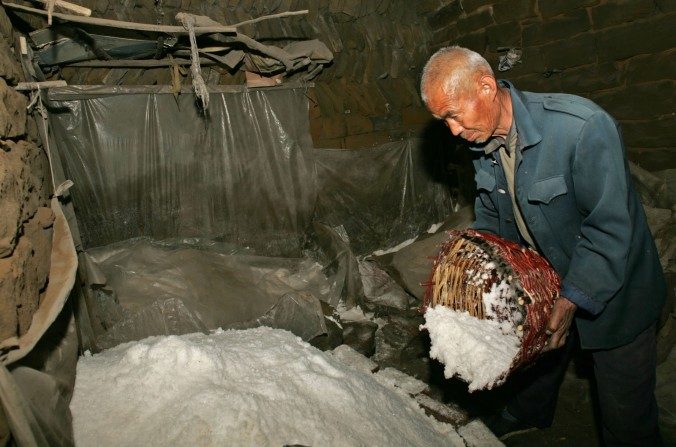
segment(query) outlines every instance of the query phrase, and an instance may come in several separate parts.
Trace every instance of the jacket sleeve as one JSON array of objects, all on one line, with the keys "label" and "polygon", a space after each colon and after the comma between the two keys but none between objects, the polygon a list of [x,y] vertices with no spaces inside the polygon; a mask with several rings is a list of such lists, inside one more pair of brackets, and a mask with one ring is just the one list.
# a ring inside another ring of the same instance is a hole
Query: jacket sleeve
[{"label": "jacket sleeve", "polygon": [[577,243],[573,250],[569,269],[562,283],[561,294],[582,308],[593,314],[599,314],[620,288],[623,281],[630,244],[632,229],[628,203],[628,178],[620,132],[612,118],[606,112],[597,112],[588,119],[579,136],[572,165],[573,185],[578,207],[583,216],[580,232],[577,236]]}]

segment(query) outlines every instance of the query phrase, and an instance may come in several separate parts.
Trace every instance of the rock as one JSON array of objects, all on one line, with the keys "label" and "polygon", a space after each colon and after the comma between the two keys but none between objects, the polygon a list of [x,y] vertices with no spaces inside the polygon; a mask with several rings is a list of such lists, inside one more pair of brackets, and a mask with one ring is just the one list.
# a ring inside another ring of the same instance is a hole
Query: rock
[{"label": "rock", "polygon": [[377,324],[367,320],[360,321],[345,321],[342,323],[343,327],[343,343],[349,346],[358,352],[368,357],[372,356],[375,351],[375,333],[378,328]]},{"label": "rock", "polygon": [[457,431],[464,440],[466,445],[469,447],[501,447],[505,445],[479,420],[475,419],[469,423],[458,428]]},{"label": "rock", "polygon": [[429,391],[429,386],[425,383],[405,373],[394,368],[388,367],[377,372],[375,376],[379,382],[388,386],[401,389],[413,397]]},{"label": "rock", "polygon": [[415,397],[416,402],[425,410],[426,414],[430,415],[440,422],[449,423],[455,426],[466,424],[469,418],[467,412],[454,404],[444,404],[425,394],[420,394]]},{"label": "rock", "polygon": [[378,365],[374,362],[348,345],[343,344],[333,349],[332,353],[335,358],[345,364],[359,371],[369,374],[374,372],[378,369]]},{"label": "rock", "polygon": [[423,317],[419,316],[412,318],[395,317],[391,316],[388,323],[381,327],[376,333],[375,341],[376,345],[373,360],[382,367],[392,367],[424,380],[429,376],[429,361],[426,357],[429,349],[429,341],[426,335],[420,332],[419,327],[423,322]]},{"label": "rock", "polygon": [[27,99],[22,94],[18,93],[6,84],[5,80],[0,77],[0,138],[14,138],[25,134],[26,128],[26,116]]},{"label": "rock", "polygon": [[43,290],[46,285],[49,274],[51,262],[52,236],[52,225],[54,218],[51,208],[40,207],[33,217],[23,225],[23,234],[21,238],[27,238],[30,243],[32,255],[34,255],[33,264],[36,272],[37,290]]},{"label": "rock", "polygon": [[330,351],[343,343],[343,330],[338,322],[334,319],[325,317],[325,322],[328,333],[319,335],[308,341],[313,346],[323,351]]},{"label": "rock", "polygon": [[16,59],[10,47],[10,44],[8,40],[1,36],[0,37],[0,76],[13,85],[17,83],[23,79],[22,70],[20,64]]},{"label": "rock", "polygon": [[665,170],[655,171],[651,173],[665,181],[666,189],[662,195],[658,195],[657,199],[657,203],[666,208],[673,209],[676,205],[676,169],[663,169]]},{"label": "rock", "polygon": [[0,204],[0,258],[10,255],[14,248],[21,230],[21,224],[35,214],[40,206],[45,206],[49,187],[47,183],[49,173],[45,154],[34,143],[23,141],[16,143],[12,141],[0,141],[0,196],[2,200]]},{"label": "rock", "polygon": [[363,285],[365,300],[365,305],[370,309],[375,309],[378,315],[400,314],[406,311],[409,307],[409,295],[383,270],[373,261],[367,260],[359,261],[359,271]]},{"label": "rock", "polygon": [[[39,280],[39,265],[37,255],[31,240],[27,237],[21,237],[13,251],[11,256],[0,260],[0,314],[0,340],[17,335],[22,335],[29,329],[33,314],[37,310],[39,303],[39,291],[41,287]],[[44,257],[45,253],[40,253],[40,257]]]}]

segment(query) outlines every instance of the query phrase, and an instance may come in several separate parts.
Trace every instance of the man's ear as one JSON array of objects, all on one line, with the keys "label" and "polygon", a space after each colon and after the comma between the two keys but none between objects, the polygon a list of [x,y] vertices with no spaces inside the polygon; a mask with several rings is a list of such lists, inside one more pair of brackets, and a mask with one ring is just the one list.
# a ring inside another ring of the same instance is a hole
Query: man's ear
[{"label": "man's ear", "polygon": [[481,76],[479,80],[479,90],[481,94],[484,94],[492,98],[494,96],[497,94],[497,85],[496,81],[494,77],[486,74]]}]

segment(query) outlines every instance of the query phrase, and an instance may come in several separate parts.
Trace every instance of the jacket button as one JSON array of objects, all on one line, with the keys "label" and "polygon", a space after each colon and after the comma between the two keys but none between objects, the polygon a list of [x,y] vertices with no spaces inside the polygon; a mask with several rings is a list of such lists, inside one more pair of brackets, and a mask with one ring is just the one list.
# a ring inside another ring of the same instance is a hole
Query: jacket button
[{"label": "jacket button", "polygon": [[498,190],[499,193],[503,194],[507,193],[506,192],[504,189],[500,188]]}]

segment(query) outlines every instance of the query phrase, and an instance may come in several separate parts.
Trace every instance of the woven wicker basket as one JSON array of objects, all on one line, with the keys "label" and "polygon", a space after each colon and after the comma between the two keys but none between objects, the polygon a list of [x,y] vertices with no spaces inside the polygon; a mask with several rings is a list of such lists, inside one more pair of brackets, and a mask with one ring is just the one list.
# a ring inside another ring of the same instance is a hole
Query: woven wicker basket
[{"label": "woven wicker basket", "polygon": [[456,230],[449,233],[449,239],[443,244],[434,264],[422,307],[423,312],[430,306],[442,305],[457,311],[465,311],[475,318],[493,320],[513,329],[520,342],[520,349],[507,374],[520,366],[528,364],[541,352],[547,341],[546,326],[554,300],[559,296],[560,278],[548,262],[536,252],[496,236],[471,230]]}]

